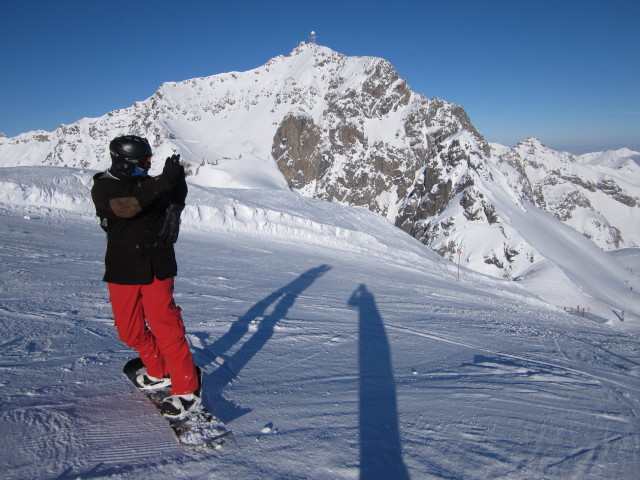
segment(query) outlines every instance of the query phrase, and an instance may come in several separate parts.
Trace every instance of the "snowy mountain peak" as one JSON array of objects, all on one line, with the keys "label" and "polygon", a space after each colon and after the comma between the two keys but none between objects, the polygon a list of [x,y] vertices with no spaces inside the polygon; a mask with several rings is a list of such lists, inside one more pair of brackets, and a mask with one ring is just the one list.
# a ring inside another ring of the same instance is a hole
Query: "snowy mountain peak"
[{"label": "snowy mountain peak", "polygon": [[[101,169],[111,164],[106,147],[113,136],[132,133],[150,138],[156,159],[178,151],[188,163],[189,182],[203,186],[282,189],[291,188],[304,195],[351,206],[363,206],[383,216],[448,259],[456,260],[460,249],[466,266],[499,277],[517,277],[545,257],[535,238],[524,239],[512,211],[541,208],[605,249],[640,246],[640,187],[633,152],[626,150],[578,157],[549,149],[537,138],[526,139],[513,148],[488,144],[472,124],[463,107],[413,92],[388,61],[373,57],[349,57],[319,45],[302,42],[287,55],[279,56],[252,70],[165,83],[149,98],[96,119],[84,119],[49,132],[31,132],[12,138],[0,138],[0,166],[46,165]],[[255,172],[249,185],[233,176],[239,166]],[[151,173],[158,173],[162,162],[154,162]]]},{"label": "snowy mountain peak", "polygon": [[542,143],[540,139],[536,137],[529,137],[529,138],[522,140],[518,142],[515,148],[526,148],[547,149],[548,147]]},{"label": "snowy mountain peak", "polygon": [[521,141],[514,147],[514,151],[518,153],[522,157],[534,163],[540,163],[543,158],[545,163],[552,162],[576,162],[575,156],[567,152],[559,152],[551,149],[541,142],[541,140],[535,137],[532,137]]}]

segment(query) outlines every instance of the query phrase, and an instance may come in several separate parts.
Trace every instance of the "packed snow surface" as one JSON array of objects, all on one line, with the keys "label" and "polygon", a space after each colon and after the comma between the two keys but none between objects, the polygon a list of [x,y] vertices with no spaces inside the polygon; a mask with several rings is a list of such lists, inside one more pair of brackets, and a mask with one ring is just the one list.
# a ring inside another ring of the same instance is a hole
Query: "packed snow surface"
[{"label": "packed snow surface", "polygon": [[[134,354],[118,340],[102,275],[105,240],[88,198],[92,171],[56,168],[2,168],[0,195],[0,320],[4,331],[0,353],[0,469],[3,478],[224,479],[408,479],[532,479],[635,479],[640,459],[640,346],[632,313],[622,321],[620,310],[575,317],[540,299],[546,292],[529,288],[535,275],[555,280],[550,287],[559,295],[582,295],[592,301],[601,279],[589,284],[585,276],[610,275],[615,302],[635,302],[639,249],[627,249],[611,253],[629,272],[626,282],[619,282],[620,269],[603,272],[601,264],[588,262],[590,250],[571,252],[563,264],[547,262],[518,282],[502,281],[471,272],[446,261],[373,213],[305,198],[282,187],[277,176],[244,177],[230,166],[225,173],[236,182],[234,190],[191,185],[177,249],[179,269],[175,290],[196,362],[204,369],[204,404],[235,432],[220,450],[180,447],[159,414],[124,378],[120,369]],[[544,226],[542,213],[528,215]]]}]

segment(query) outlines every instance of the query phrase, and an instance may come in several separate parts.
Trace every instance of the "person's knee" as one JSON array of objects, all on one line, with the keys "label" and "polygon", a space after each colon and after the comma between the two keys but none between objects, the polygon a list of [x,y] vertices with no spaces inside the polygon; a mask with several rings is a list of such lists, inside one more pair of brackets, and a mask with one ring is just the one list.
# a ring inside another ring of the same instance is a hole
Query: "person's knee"
[{"label": "person's knee", "polygon": [[136,336],[131,336],[124,338],[121,336],[120,338],[122,342],[129,347],[134,349],[138,351],[151,343],[155,343],[151,334],[149,331],[143,333]]}]

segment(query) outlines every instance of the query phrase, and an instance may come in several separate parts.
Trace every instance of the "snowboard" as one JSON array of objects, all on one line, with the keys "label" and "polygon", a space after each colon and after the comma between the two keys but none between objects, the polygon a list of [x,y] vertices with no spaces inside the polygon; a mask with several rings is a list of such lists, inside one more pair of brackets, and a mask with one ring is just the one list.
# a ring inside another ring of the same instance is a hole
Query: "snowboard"
[{"label": "snowboard", "polygon": [[[233,433],[224,424],[202,406],[195,412],[182,420],[175,420],[162,417],[167,421],[179,443],[185,446],[210,446],[216,448],[224,443],[224,438]],[[160,413],[160,406],[164,398],[170,395],[170,386],[160,390],[148,392],[139,389],[135,381],[136,377],[144,367],[140,358],[134,358],[126,363],[123,369],[123,373],[136,388],[140,392],[145,395]],[[202,385],[202,374],[198,367],[198,371]]]}]

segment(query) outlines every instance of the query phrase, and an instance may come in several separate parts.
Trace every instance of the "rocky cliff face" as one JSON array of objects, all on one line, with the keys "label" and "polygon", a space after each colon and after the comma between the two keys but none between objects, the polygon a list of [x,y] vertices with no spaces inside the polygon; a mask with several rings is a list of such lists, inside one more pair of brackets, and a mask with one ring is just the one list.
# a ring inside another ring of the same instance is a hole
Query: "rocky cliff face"
[{"label": "rocky cliff face", "polygon": [[213,175],[217,164],[249,154],[274,161],[291,188],[304,195],[373,210],[449,259],[456,260],[458,249],[466,266],[496,276],[514,276],[542,258],[537,248],[521,236],[512,221],[511,209],[541,208],[581,232],[605,249],[640,245],[639,166],[622,155],[578,157],[550,150],[533,138],[511,148],[487,143],[460,106],[415,93],[384,58],[348,57],[321,46],[300,43],[288,56],[276,57],[257,69],[164,84],[151,98],[96,119],[84,119],[49,132],[31,132],[12,138],[0,137],[0,166],[47,165],[102,169],[110,164],[106,146],[113,136],[132,133],[150,138],[157,159],[178,150],[191,165],[188,169],[193,181],[205,182],[199,172],[208,167]]},{"label": "rocky cliff face", "polygon": [[[284,117],[274,136],[272,155],[291,186],[306,195],[355,206],[365,206],[385,216],[407,231],[413,233],[415,220],[427,217],[442,210],[452,197],[473,183],[451,189],[451,179],[445,178],[446,172],[461,168],[481,169],[482,161],[489,153],[489,146],[475,129],[462,108],[438,99],[428,99],[412,91],[387,61],[380,59],[367,59],[358,71],[331,72],[332,81],[323,99],[322,108],[313,115],[306,111],[290,112]],[[331,60],[334,65],[344,62],[339,56]]]}]

